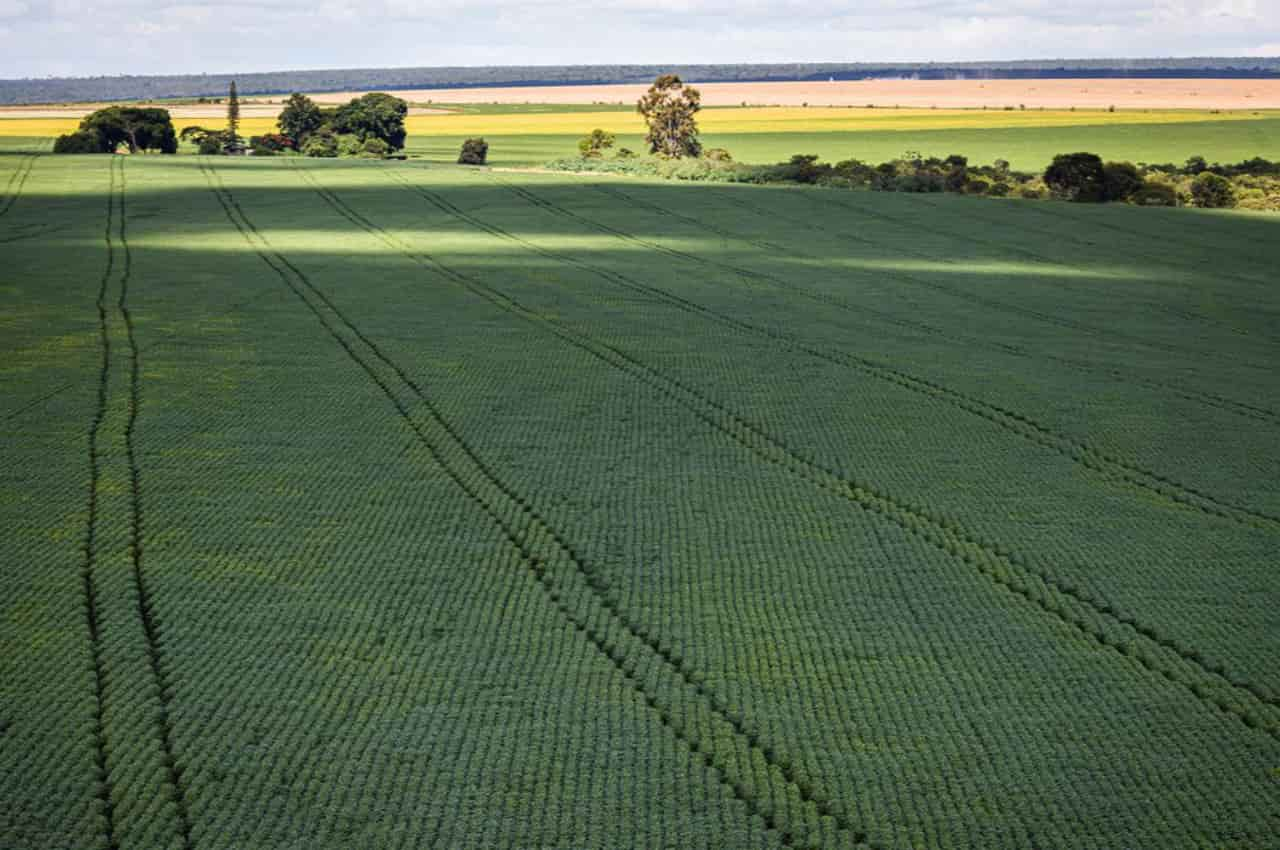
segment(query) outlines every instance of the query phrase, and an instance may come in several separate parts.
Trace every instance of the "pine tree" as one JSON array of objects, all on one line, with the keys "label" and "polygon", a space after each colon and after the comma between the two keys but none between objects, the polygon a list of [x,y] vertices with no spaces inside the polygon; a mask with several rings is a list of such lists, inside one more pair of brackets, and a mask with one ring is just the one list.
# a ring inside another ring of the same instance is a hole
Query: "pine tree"
[{"label": "pine tree", "polygon": [[240,120],[240,108],[236,84],[233,80],[230,85],[227,114],[228,118],[228,136],[232,144],[239,138],[238,131]]}]

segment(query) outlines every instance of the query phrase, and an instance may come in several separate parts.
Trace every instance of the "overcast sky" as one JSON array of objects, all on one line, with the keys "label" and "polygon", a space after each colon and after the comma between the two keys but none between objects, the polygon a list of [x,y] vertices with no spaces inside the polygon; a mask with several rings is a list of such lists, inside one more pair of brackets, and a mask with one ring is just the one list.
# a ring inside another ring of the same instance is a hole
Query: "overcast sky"
[{"label": "overcast sky", "polygon": [[861,0],[306,0],[219,0],[0,0],[0,77],[222,72],[320,68],[453,65],[938,60],[1280,54],[1280,0],[972,0]]}]

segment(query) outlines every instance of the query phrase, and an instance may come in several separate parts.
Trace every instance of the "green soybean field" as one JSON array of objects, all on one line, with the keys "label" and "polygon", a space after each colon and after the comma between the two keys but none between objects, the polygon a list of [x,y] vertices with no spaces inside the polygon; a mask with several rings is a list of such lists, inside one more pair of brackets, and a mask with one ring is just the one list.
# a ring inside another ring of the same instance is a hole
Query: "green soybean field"
[{"label": "green soybean field", "polygon": [[398,162],[138,156],[60,156],[0,151],[0,849],[149,850],[605,848],[938,848],[1263,850],[1280,846],[1280,222],[1260,214],[735,185],[701,185]]}]

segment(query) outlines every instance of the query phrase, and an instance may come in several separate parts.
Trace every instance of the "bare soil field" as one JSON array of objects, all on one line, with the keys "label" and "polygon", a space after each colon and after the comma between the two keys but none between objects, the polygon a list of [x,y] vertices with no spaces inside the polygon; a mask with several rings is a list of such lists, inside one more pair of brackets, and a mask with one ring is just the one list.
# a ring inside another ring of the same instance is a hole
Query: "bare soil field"
[{"label": "bare soil field", "polygon": [[[740,104],[794,106],[806,104],[837,106],[985,107],[1026,106],[1030,108],[1183,108],[1232,110],[1280,108],[1280,79],[1041,79],[1037,80],[959,80],[955,81],[879,80],[819,82],[714,83],[698,84],[705,105],[728,106]],[[600,103],[633,102],[648,88],[644,84],[412,90],[396,92],[400,96],[414,102],[459,103],[495,102],[506,103]],[[353,92],[313,95],[318,102],[342,102],[353,97]]]}]

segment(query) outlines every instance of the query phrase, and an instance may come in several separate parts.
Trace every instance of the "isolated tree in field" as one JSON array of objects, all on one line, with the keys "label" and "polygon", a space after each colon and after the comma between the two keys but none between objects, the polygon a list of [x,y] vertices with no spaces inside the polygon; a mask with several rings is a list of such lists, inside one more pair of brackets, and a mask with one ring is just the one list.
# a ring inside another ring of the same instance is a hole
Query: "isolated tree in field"
[{"label": "isolated tree in field", "polygon": [[1105,175],[1103,163],[1096,154],[1081,152],[1056,155],[1043,177],[1045,183],[1055,195],[1070,201],[1085,202],[1100,202],[1105,200]]},{"label": "isolated tree in field", "polygon": [[[55,152],[90,152],[90,148],[96,147],[98,152],[111,153],[121,144],[127,145],[131,153],[154,150],[164,153],[177,153],[177,137],[167,110],[152,108],[126,107],[110,107],[95,112],[83,119],[78,132],[69,135],[77,138],[62,137],[55,144]],[[96,146],[91,141],[95,136],[97,140]]]},{"label": "isolated tree in field", "polygon": [[579,141],[578,146],[582,158],[598,158],[602,156],[604,151],[614,146],[616,140],[615,135],[597,127],[588,135]]},{"label": "isolated tree in field", "polygon": [[487,158],[488,144],[484,138],[469,138],[463,143],[458,160],[458,164],[477,165],[486,165]]},{"label": "isolated tree in field", "polygon": [[673,158],[698,156],[702,149],[694,115],[700,110],[700,92],[696,89],[686,87],[678,75],[664,75],[657,78],[644,97],[638,101],[637,110],[644,118],[649,127],[646,139],[651,152],[660,156]]},{"label": "isolated tree in field", "polygon": [[292,139],[300,150],[308,138],[324,124],[324,118],[321,109],[311,99],[300,93],[293,93],[288,99],[278,117],[277,124],[283,135]]},{"label": "isolated tree in field", "polygon": [[238,138],[238,132],[240,121],[240,107],[236,83],[234,79],[230,84],[228,99],[227,114],[228,123],[227,130],[230,137],[233,141]]},{"label": "isolated tree in field", "polygon": [[409,105],[403,100],[384,93],[370,93],[339,107],[333,115],[332,126],[337,133],[355,135],[362,144],[370,138],[379,138],[394,150],[402,149],[406,138],[405,121]]}]

